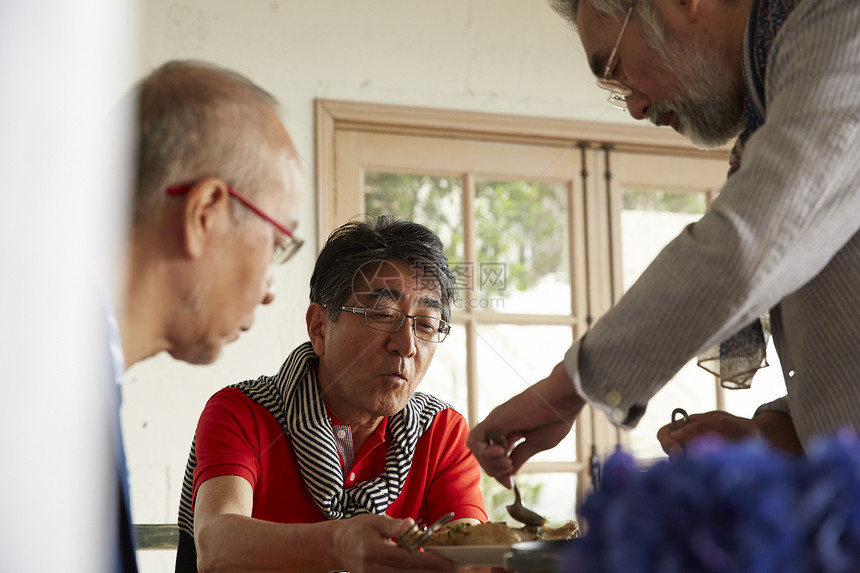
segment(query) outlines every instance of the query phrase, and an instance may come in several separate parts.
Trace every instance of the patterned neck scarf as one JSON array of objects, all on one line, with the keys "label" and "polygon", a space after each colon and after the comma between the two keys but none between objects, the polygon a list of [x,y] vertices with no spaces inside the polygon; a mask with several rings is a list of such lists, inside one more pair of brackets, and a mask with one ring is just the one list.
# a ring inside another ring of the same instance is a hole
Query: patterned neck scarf
[{"label": "patterned neck scarf", "polygon": [[[765,75],[768,57],[774,41],[782,25],[800,0],[754,0],[747,23],[744,41],[743,75],[745,80],[744,111],[745,129],[738,138],[731,152],[729,178],[740,168],[744,146],[752,134],[764,124],[766,115],[765,98]],[[718,376],[723,387],[735,389],[749,387],[756,370],[768,365],[766,358],[766,347],[769,336],[769,315],[765,315],[742,329],[729,339],[703,352],[698,358],[699,366]]]},{"label": "patterned neck scarf", "polygon": [[[365,513],[382,514],[399,495],[411,466],[414,451],[419,438],[431,425],[436,414],[451,406],[428,394],[415,392],[403,410],[388,418],[388,429],[393,438],[388,447],[385,466],[381,474],[372,480],[360,483],[347,490],[343,489],[344,477],[332,428],[332,423],[319,392],[315,368],[318,359],[309,341],[296,348],[275,376],[262,376],[257,379],[240,383],[233,386],[269,411],[292,442],[305,483],[317,506],[328,519],[342,519]],[[191,498],[193,471],[197,463],[195,449],[193,444],[181,495],[179,522],[180,528],[193,535],[193,515],[191,511]]]}]

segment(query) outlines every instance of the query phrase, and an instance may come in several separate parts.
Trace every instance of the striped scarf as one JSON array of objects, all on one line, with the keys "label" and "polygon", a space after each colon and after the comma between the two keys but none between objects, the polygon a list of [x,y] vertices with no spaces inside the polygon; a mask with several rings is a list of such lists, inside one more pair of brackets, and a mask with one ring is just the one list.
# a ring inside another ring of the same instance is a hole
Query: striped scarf
[{"label": "striped scarf", "polygon": [[[411,466],[413,454],[418,440],[431,425],[437,412],[451,407],[435,397],[419,392],[414,393],[404,409],[389,418],[388,427],[393,439],[387,450],[385,467],[379,476],[370,481],[362,482],[347,490],[343,489],[344,477],[329,417],[318,388],[315,365],[319,359],[308,341],[293,351],[277,374],[243,382],[232,386],[268,410],[292,441],[304,481],[316,504],[327,519],[342,519],[365,513],[382,514],[399,495]],[[181,530],[193,535],[192,489],[194,469],[196,465],[196,436],[189,458],[182,490],[178,523]]]}]

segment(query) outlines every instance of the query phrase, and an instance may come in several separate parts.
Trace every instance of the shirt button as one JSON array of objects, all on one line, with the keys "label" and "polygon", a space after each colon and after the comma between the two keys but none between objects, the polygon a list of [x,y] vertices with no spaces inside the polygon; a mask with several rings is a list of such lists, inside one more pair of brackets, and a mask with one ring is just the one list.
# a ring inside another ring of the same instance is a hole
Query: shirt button
[{"label": "shirt button", "polygon": [[605,403],[609,406],[614,407],[620,404],[621,400],[621,396],[619,392],[615,391],[610,391],[605,397]]},{"label": "shirt button", "polygon": [[356,478],[356,476],[354,472],[351,472],[349,476],[349,480],[352,481],[354,481]]},{"label": "shirt button", "polygon": [[345,430],[342,429],[337,431],[337,437],[342,439],[345,438],[346,434]]}]

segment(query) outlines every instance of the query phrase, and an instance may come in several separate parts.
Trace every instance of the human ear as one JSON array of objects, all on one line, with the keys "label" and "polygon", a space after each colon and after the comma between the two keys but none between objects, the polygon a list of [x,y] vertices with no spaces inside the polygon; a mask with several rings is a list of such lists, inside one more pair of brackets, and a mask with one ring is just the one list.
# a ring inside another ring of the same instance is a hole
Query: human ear
[{"label": "human ear", "polygon": [[200,258],[206,250],[206,246],[212,241],[214,233],[230,224],[229,190],[225,182],[215,177],[209,177],[200,180],[194,184],[187,194],[183,217],[183,229],[184,247],[188,256],[192,258]]},{"label": "human ear", "polygon": [[315,352],[318,356],[322,357],[325,352],[325,341],[326,327],[328,320],[329,310],[318,303],[311,303],[306,312],[306,322],[309,337]]}]

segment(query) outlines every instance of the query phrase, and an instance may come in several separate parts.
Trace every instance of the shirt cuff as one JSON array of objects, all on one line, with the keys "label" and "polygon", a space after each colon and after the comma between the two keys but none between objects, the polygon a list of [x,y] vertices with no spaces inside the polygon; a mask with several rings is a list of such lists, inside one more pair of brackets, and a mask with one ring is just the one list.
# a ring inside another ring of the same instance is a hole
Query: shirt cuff
[{"label": "shirt cuff", "polygon": [[611,423],[624,429],[632,429],[637,425],[646,410],[646,404],[625,404],[624,397],[618,390],[598,388],[586,388],[579,371],[579,356],[582,342],[585,338],[581,338],[570,347],[565,356],[563,362],[567,373],[573,382],[576,391],[592,408],[601,410],[606,414]]}]

